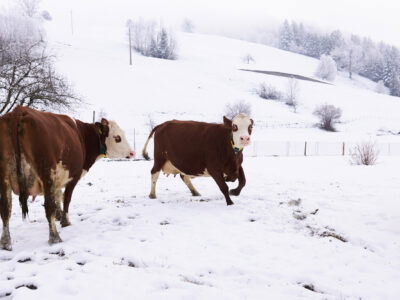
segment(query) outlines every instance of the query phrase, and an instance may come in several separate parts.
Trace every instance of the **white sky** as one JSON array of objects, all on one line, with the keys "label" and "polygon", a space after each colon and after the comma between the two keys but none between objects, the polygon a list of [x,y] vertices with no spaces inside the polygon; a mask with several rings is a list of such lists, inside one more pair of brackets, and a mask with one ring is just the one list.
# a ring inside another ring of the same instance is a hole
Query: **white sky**
[{"label": "white sky", "polygon": [[[43,6],[50,8],[55,5],[65,7],[67,13],[69,9],[82,12],[90,10],[100,18],[118,19],[139,16],[158,18],[169,23],[180,24],[185,16],[192,19],[199,30],[204,32],[225,33],[240,35],[246,34],[251,31],[279,22],[285,19],[301,21],[306,24],[328,30],[339,29],[346,32],[357,33],[361,35],[369,36],[375,40],[383,40],[400,46],[400,1],[388,0],[369,0],[363,1],[357,0],[239,0],[123,0],[42,0]],[[0,0],[0,4],[8,2],[15,2],[19,0]]]}]

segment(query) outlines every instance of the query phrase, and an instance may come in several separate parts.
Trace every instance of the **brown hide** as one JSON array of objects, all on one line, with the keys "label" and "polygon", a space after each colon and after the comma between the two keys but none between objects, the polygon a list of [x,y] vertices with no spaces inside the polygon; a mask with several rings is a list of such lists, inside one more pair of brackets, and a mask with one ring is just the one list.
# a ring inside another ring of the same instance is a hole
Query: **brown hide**
[{"label": "brown hide", "polygon": [[[57,218],[62,218],[60,223],[64,226],[69,225],[68,214],[68,209],[72,193],[84,170],[88,171],[100,154],[100,148],[105,149],[105,140],[108,134],[107,120],[101,123],[91,124],[72,119],[68,116],[38,111],[33,109],[18,106],[11,112],[0,118],[0,211],[3,221],[3,233],[0,246],[6,249],[12,248],[8,231],[8,221],[11,210],[11,190],[18,195],[24,216],[28,213],[27,200],[28,196],[44,195],[46,215],[49,222],[50,232],[49,242],[53,243],[61,241],[55,228],[54,219],[57,210]],[[64,210],[61,217],[60,201],[64,201]],[[61,188],[65,188],[64,195]]]},{"label": "brown hide", "polygon": [[[207,175],[213,177],[223,193],[226,199],[227,204],[233,204],[229,196],[229,191],[225,181],[234,181],[239,178],[239,186],[236,190],[231,190],[231,194],[238,195],[245,184],[245,179],[243,170],[241,166],[243,159],[242,150],[238,152],[234,151],[232,145],[232,127],[222,124],[213,124],[201,122],[189,121],[180,121],[174,120],[163,123],[154,129],[154,166],[150,173],[154,174],[162,170],[167,173],[177,173],[194,177]],[[169,167],[171,164],[176,168],[175,172],[171,172]]]}]

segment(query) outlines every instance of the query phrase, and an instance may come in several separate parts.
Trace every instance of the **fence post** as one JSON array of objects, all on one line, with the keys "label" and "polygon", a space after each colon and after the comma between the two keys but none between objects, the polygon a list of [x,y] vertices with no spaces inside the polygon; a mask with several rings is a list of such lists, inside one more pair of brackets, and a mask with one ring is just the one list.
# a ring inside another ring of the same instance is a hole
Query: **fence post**
[{"label": "fence post", "polygon": [[93,111],[93,123],[95,123],[95,111]]},{"label": "fence post", "polygon": [[287,151],[286,155],[289,156],[290,152],[290,143],[288,140],[287,145]]},{"label": "fence post", "polygon": [[136,153],[136,136],[135,127],[134,130],[134,150]]},{"label": "fence post", "polygon": [[304,156],[307,156],[307,141],[305,141],[304,148]]},{"label": "fence post", "polygon": [[345,156],[345,142],[343,142],[342,147],[342,156]]}]

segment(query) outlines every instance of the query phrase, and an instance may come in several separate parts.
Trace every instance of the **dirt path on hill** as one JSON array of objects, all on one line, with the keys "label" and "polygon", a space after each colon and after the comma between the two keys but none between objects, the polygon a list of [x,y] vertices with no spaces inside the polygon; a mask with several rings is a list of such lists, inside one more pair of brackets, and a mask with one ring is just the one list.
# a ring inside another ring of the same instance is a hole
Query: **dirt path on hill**
[{"label": "dirt path on hill", "polygon": [[331,83],[326,82],[315,79],[308,77],[300,75],[287,73],[274,71],[253,70],[248,69],[240,69],[238,70],[245,71],[259,73],[276,76],[291,78],[296,78],[296,79],[308,81],[331,85]]}]

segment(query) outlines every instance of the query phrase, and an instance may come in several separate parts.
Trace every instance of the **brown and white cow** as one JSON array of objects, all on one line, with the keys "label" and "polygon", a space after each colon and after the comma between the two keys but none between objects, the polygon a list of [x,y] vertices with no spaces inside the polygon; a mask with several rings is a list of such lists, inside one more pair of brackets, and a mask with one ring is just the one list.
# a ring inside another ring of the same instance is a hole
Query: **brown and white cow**
[{"label": "brown and white cow", "polygon": [[[176,120],[168,121],[155,127],[150,134],[147,140],[142,153],[145,159],[150,159],[146,149],[150,139],[154,134],[154,165],[151,171],[151,187],[150,198],[156,198],[156,184],[161,170],[166,174],[179,174],[184,182],[190,190],[193,196],[200,196],[198,192],[192,185],[190,178],[205,176],[211,176],[215,181],[224,195],[228,206],[233,204],[229,195],[239,195],[246,182],[244,172],[241,165],[243,160],[243,148],[249,145],[254,121],[244,114],[240,114],[230,120],[224,116],[224,124],[213,124],[201,122],[189,121],[180,121]],[[229,191],[226,181],[234,181],[239,178],[239,184],[237,188]]]},{"label": "brown and white cow", "polygon": [[[44,195],[45,200],[44,205],[47,219],[49,223],[49,244],[61,242],[55,223],[56,216],[60,220],[63,227],[69,225],[68,210],[74,188],[81,177],[87,172],[97,159],[105,155],[111,158],[130,158],[135,155],[126,139],[125,134],[115,122],[104,119],[94,124],[85,123],[67,116],[34,110],[29,108],[19,106],[9,113],[0,118],[0,212],[3,223],[3,230],[0,242],[0,248],[11,250],[11,240],[9,230],[9,220],[11,213],[11,196],[12,192],[18,195],[24,219],[28,211],[27,202],[28,196]],[[63,211],[61,211],[61,203],[63,199]]]}]

